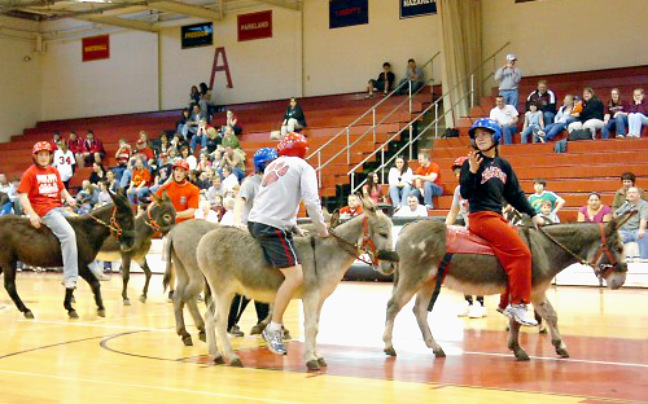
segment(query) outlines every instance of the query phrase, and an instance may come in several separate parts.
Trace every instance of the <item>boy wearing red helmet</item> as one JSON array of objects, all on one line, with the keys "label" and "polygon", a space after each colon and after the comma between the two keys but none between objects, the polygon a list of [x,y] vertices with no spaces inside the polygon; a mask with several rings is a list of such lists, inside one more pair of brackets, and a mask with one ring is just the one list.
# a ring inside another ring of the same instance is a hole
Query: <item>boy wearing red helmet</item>
[{"label": "boy wearing red helmet", "polygon": [[165,190],[166,191],[176,211],[176,224],[194,218],[194,212],[199,208],[200,192],[199,188],[187,181],[187,177],[189,172],[189,165],[184,159],[178,159],[172,167],[172,175],[170,179],[155,192],[160,198]]},{"label": "boy wearing red helmet", "polygon": [[309,145],[303,134],[289,133],[284,136],[277,147],[279,158],[275,160],[265,169],[259,192],[256,198],[248,219],[248,228],[253,237],[258,240],[263,250],[264,258],[268,266],[281,271],[285,279],[277,291],[273,306],[272,320],[262,334],[272,352],[284,356],[286,352],[283,340],[282,317],[295,290],[303,283],[303,273],[292,240],[291,232],[296,226],[296,217],[300,202],[303,202],[320,237],[327,237],[328,233],[322,213],[315,170],[304,159]]},{"label": "boy wearing red helmet", "polygon": [[34,164],[29,167],[22,176],[18,191],[23,210],[29,217],[30,224],[37,229],[43,224],[48,227],[61,243],[63,267],[63,283],[66,289],[74,289],[78,279],[78,255],[75,231],[65,217],[72,214],[64,209],[61,200],[62,196],[70,206],[75,206],[76,202],[64,187],[57,169],[50,166],[50,160],[52,153],[52,148],[50,142],[42,141],[35,144],[32,151]]}]

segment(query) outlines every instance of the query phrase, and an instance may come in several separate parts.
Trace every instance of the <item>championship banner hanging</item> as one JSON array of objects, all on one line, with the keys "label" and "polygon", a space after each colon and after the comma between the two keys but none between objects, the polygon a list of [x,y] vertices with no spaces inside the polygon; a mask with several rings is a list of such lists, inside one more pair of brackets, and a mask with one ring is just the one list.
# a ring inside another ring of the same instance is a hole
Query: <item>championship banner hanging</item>
[{"label": "championship banner hanging", "polygon": [[368,11],[368,0],[329,0],[330,29],[366,24],[369,22]]},{"label": "championship banner hanging", "polygon": [[181,31],[182,39],[181,37],[182,49],[195,48],[195,47],[210,46],[213,44],[213,24],[211,23],[204,23],[186,26],[182,26]]},{"label": "championship banner hanging", "polygon": [[238,42],[267,38],[272,38],[272,10],[239,15],[237,16],[238,24]]},{"label": "championship banner hanging", "polygon": [[437,7],[436,0],[399,0],[400,6],[400,17],[401,19],[426,15],[433,14],[437,14]]},{"label": "championship banner hanging", "polygon": [[108,59],[110,56],[110,46],[109,35],[100,35],[102,36],[87,37],[82,39],[82,62],[94,61],[95,60]]}]

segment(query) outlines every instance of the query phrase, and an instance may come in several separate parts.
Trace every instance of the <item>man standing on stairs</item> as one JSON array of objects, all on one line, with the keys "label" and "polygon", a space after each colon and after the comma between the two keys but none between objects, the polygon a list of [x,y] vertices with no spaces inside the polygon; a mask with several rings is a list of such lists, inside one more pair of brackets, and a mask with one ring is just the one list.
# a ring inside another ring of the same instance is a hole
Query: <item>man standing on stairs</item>
[{"label": "man standing on stairs", "polygon": [[506,59],[507,63],[495,72],[494,78],[499,84],[499,95],[503,97],[506,105],[512,105],[516,110],[518,107],[518,96],[519,98],[518,86],[521,80],[521,71],[516,65],[517,59],[514,54],[507,54]]}]

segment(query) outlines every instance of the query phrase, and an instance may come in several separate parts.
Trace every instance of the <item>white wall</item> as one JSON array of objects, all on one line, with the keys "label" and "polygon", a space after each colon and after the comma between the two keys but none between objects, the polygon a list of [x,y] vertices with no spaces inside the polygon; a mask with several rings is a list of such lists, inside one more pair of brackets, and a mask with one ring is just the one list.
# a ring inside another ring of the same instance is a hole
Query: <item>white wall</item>
[{"label": "white wall", "polygon": [[[524,74],[528,76],[550,73],[568,72],[641,65],[648,65],[648,35],[647,31],[648,13],[646,0],[549,0],[516,4],[511,0],[483,0],[483,31],[484,56],[488,55],[509,40],[513,43],[508,49],[516,54],[519,59],[518,63]],[[502,55],[500,64],[504,63]]]},{"label": "white wall", "polygon": [[82,62],[82,50],[81,39],[49,43],[42,63],[42,120],[47,120],[86,117],[158,110],[157,34],[130,31],[110,34],[110,59]]},{"label": "white wall", "polygon": [[[32,126],[40,117],[40,100],[41,96],[40,87],[40,60],[38,55],[34,53],[35,42],[31,42],[13,39],[0,35],[0,142],[7,141],[13,135],[21,134],[24,128]],[[27,28],[19,22],[13,25],[18,28]],[[0,24],[7,26],[7,20],[0,20]],[[25,57],[31,58],[25,62]]]},{"label": "white wall", "polygon": [[[329,30],[329,1],[307,0],[304,3],[304,49],[305,92],[307,96],[352,92],[365,90],[368,79],[378,77],[383,61],[389,61],[398,80],[403,77],[408,58],[414,58],[421,65],[441,49],[440,16],[432,15],[399,20],[399,0],[374,0],[369,2],[369,24]],[[435,79],[439,82],[441,75],[438,69]],[[440,58],[433,68],[440,68]],[[430,70],[426,70],[426,74],[430,76]]]}]

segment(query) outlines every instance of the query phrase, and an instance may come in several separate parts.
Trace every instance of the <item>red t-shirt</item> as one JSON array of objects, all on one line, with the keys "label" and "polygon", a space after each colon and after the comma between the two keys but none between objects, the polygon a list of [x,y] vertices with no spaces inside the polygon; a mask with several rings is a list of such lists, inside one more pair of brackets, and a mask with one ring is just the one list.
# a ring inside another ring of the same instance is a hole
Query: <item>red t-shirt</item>
[{"label": "red t-shirt", "polygon": [[84,143],[82,139],[78,138],[75,140],[68,140],[68,147],[70,151],[74,154],[83,153],[84,151]]},{"label": "red t-shirt", "polygon": [[56,168],[49,166],[43,168],[33,164],[25,172],[22,176],[20,184],[17,190],[18,192],[27,194],[33,209],[41,217],[45,215],[52,209],[63,206],[61,200],[61,192],[65,188],[61,180],[59,172]]},{"label": "red t-shirt", "polygon": [[[198,209],[200,197],[200,192],[199,188],[187,181],[184,181],[181,185],[175,181],[173,180],[163,185],[156,193],[160,198],[166,189],[168,195],[171,200],[176,212],[181,212],[191,208]],[[189,219],[176,218],[176,224]]]},{"label": "red t-shirt", "polygon": [[137,149],[136,148],[135,153],[144,156],[147,162],[151,159],[154,158],[154,153],[152,149],[148,147],[146,147],[142,149]]},{"label": "red t-shirt", "polygon": [[119,165],[127,165],[131,155],[131,149],[124,147],[123,149],[119,149],[117,153],[116,154],[116,159]]},{"label": "red t-shirt", "polygon": [[441,173],[440,168],[436,163],[432,162],[430,162],[429,166],[425,167],[421,165],[416,171],[417,176],[418,175],[424,176],[428,176],[434,173],[438,174],[437,175],[437,179],[433,182],[437,185],[440,186],[442,185],[441,180]]},{"label": "red t-shirt", "polygon": [[358,216],[359,215],[363,213],[363,209],[362,206],[358,206],[354,209],[352,210],[350,206],[346,206],[340,209],[340,214],[343,215],[348,215],[352,217]]},{"label": "red t-shirt", "polygon": [[132,172],[132,175],[131,180],[136,188],[137,187],[138,187],[142,181],[145,181],[145,186],[149,186],[151,182],[151,178],[149,170],[146,168],[134,168]]}]

